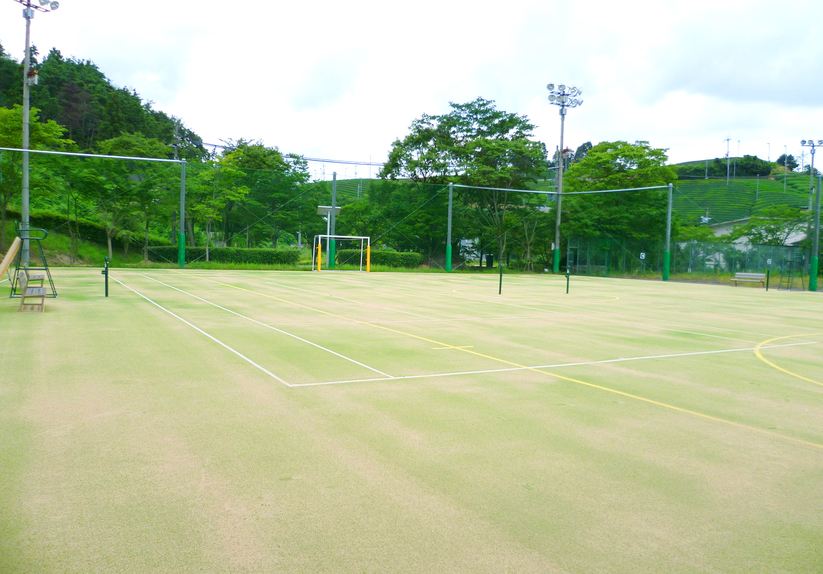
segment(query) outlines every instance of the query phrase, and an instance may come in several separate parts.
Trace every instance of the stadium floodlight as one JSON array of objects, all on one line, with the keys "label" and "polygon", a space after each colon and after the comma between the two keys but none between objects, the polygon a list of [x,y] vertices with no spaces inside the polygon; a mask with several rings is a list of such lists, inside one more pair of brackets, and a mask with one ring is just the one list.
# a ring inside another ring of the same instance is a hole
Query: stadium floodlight
[{"label": "stadium floodlight", "polygon": [[801,140],[801,146],[810,147],[811,160],[810,171],[810,184],[809,207],[809,211],[812,211],[812,199],[814,188],[814,176],[815,172],[814,167],[814,160],[816,147],[823,146],[823,140],[816,140],[810,139],[808,140]]},{"label": "stadium floodlight", "polygon": [[560,136],[559,161],[557,172],[557,189],[555,238],[553,260],[553,272],[558,274],[560,265],[560,238],[561,204],[564,162],[563,158],[564,152],[564,123],[567,108],[573,108],[579,106],[584,102],[576,97],[582,95],[582,90],[574,86],[557,85],[550,83],[546,86],[550,94],[548,98],[550,103],[560,106],[561,128]]},{"label": "stadium floodlight", "polygon": [[48,12],[55,10],[60,6],[57,1],[39,0],[39,5],[35,4],[30,0],[13,0],[24,6],[23,16],[26,21],[24,67],[23,80],[22,156],[21,169],[22,173],[21,192],[21,224],[23,244],[21,251],[21,265],[27,268],[29,264],[29,247],[28,232],[30,224],[29,205],[29,158],[30,128],[30,86],[37,83],[37,72],[31,70],[30,38],[31,21],[35,11]]}]

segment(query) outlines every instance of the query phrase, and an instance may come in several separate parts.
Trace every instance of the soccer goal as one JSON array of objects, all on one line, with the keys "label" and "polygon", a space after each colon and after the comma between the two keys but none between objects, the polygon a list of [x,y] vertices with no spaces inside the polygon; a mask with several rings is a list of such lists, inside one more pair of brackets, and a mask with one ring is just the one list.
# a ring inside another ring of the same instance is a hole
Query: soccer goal
[{"label": "soccer goal", "polygon": [[325,255],[326,268],[330,270],[342,268],[370,272],[370,236],[317,235],[313,242],[312,270],[323,270],[323,260]]}]

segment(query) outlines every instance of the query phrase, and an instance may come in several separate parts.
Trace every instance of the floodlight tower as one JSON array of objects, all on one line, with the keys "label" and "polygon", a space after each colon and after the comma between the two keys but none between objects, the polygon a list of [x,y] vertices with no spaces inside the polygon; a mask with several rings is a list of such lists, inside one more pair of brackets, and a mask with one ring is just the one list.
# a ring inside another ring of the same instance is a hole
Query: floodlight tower
[{"label": "floodlight tower", "polygon": [[584,102],[576,97],[582,95],[582,90],[573,86],[557,85],[551,83],[546,86],[550,94],[548,97],[549,102],[560,107],[561,126],[560,137],[560,147],[559,164],[557,174],[557,208],[556,217],[555,240],[553,259],[553,273],[559,273],[560,269],[560,239],[561,205],[564,163],[563,157],[564,151],[564,124],[567,108],[573,108],[579,106]]},{"label": "floodlight tower", "polygon": [[[817,278],[819,270],[819,236],[821,200],[821,185],[823,185],[820,178],[818,178],[817,192],[813,220],[814,227],[812,252],[810,258],[809,283],[809,291],[817,291]],[[814,190],[814,158],[816,146],[823,146],[823,140],[806,140],[801,140],[801,146],[811,147],[810,184],[810,194],[809,209],[812,210],[812,193]]]},{"label": "floodlight tower", "polygon": [[21,266],[28,267],[29,261],[29,246],[28,235],[29,223],[29,156],[30,124],[30,86],[38,83],[37,71],[31,71],[30,36],[31,21],[35,11],[48,12],[58,9],[59,5],[58,1],[38,0],[39,6],[31,0],[13,0],[24,6],[23,16],[26,21],[25,44],[23,79],[22,160],[21,211],[21,223],[23,238],[21,257]]},{"label": "floodlight tower", "polygon": [[811,160],[810,171],[810,185],[809,206],[809,210],[812,211],[812,194],[814,190],[814,162],[815,150],[817,146],[823,146],[823,140],[818,140],[815,143],[815,140],[801,140],[801,145],[806,147],[810,147]]}]

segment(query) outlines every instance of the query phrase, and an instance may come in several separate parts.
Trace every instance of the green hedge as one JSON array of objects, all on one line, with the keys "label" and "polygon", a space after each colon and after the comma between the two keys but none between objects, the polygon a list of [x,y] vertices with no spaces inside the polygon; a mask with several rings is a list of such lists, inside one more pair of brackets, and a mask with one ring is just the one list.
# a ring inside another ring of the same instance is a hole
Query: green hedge
[{"label": "green hedge", "polygon": [[[297,265],[299,258],[299,251],[295,249],[272,249],[252,248],[248,249],[229,247],[216,247],[209,250],[209,261],[219,263],[273,265]],[[154,246],[149,248],[149,260],[155,262],[169,262],[176,263],[178,259],[178,248],[173,246]],[[186,263],[196,262],[205,262],[206,247],[186,247],[185,254]]]},{"label": "green hedge", "polygon": [[[371,250],[371,264],[400,268],[415,268],[422,265],[424,258],[422,254],[411,252],[399,252],[388,250]],[[336,260],[338,264],[348,264],[359,265],[360,259],[360,250],[356,249],[342,249],[337,252]]]}]

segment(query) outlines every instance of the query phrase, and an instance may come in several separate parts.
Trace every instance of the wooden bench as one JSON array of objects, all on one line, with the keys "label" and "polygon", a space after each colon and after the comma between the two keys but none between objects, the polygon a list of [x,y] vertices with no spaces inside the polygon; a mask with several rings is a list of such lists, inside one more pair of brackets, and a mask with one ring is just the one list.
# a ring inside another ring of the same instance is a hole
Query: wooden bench
[{"label": "wooden bench", "polygon": [[27,271],[22,269],[18,271],[18,284],[21,296],[21,300],[19,308],[19,312],[44,312],[46,292],[46,288],[43,285],[43,278],[39,275],[39,285],[32,286]]},{"label": "wooden bench", "polygon": [[736,287],[739,282],[752,282],[759,283],[765,287],[766,273],[747,273],[739,272],[730,280]]}]

